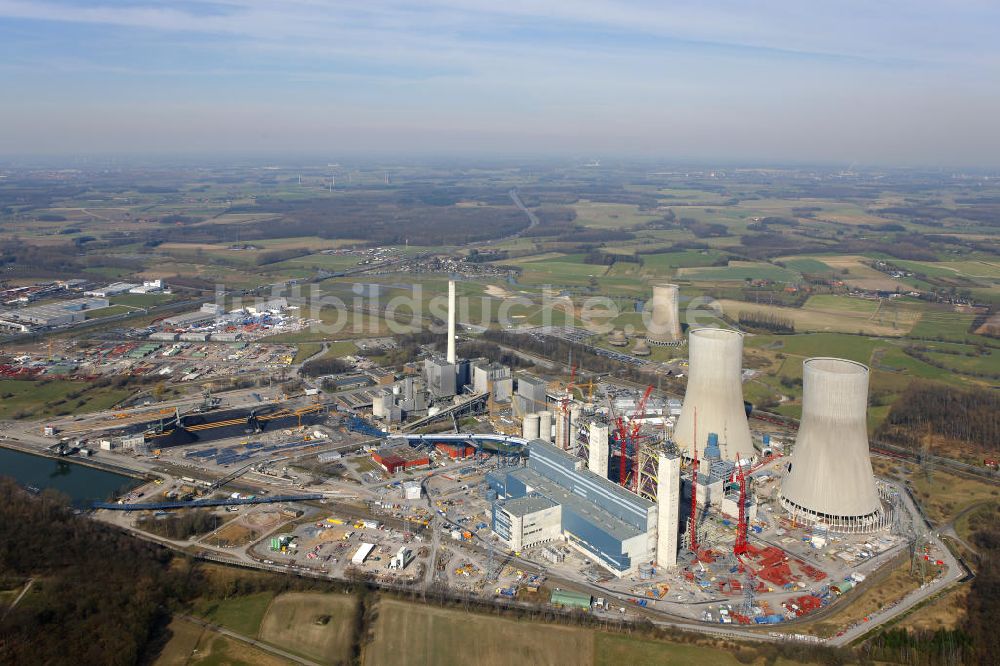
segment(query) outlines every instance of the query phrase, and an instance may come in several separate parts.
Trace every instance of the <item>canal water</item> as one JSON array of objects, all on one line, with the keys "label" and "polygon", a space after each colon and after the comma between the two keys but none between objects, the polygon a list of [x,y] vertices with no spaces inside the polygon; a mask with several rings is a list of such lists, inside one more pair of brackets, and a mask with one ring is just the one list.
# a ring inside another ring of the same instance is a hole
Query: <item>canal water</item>
[{"label": "canal water", "polygon": [[65,460],[43,457],[4,448],[0,448],[0,476],[12,477],[22,486],[36,488],[40,490],[51,489],[58,491],[68,496],[76,508],[88,508],[93,501],[103,501],[117,494],[122,494],[140,483],[131,477],[94,468]]}]

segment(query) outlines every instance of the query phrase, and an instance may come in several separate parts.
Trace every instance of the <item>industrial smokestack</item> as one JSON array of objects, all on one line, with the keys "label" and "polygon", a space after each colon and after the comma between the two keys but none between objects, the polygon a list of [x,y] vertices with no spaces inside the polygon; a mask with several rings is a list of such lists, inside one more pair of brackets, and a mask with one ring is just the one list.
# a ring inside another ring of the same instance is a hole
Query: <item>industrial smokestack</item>
[{"label": "industrial smokestack", "polygon": [[648,326],[646,338],[649,343],[657,345],[674,345],[680,343],[682,339],[679,312],[679,290],[676,284],[660,284],[653,286],[652,311],[652,316]]},{"label": "industrial smokestack", "polygon": [[677,563],[681,488],[680,469],[680,456],[660,452],[658,456],[657,475],[657,540],[656,563],[662,567],[676,567]]},{"label": "industrial smokestack", "polygon": [[456,338],[456,288],[454,280],[450,280],[448,284],[448,321],[447,362],[452,365],[456,364],[456,352],[455,348]]},{"label": "industrial smokestack", "polygon": [[794,515],[810,522],[824,522],[834,531],[864,531],[884,526],[870,459],[866,417],[869,376],[869,369],[860,363],[836,358],[814,358],[804,361],[802,415],[787,475],[781,484],[781,504]]},{"label": "industrial smokestack", "polygon": [[[688,456],[694,452],[696,431],[698,438],[698,459],[706,459],[706,448],[710,432],[717,435],[722,457],[728,460],[749,459],[754,453],[742,392],[742,357],[743,337],[741,333],[732,330],[713,328],[700,328],[689,331],[689,378],[681,412],[674,433],[675,442]],[[694,420],[697,413],[697,428]]]}]

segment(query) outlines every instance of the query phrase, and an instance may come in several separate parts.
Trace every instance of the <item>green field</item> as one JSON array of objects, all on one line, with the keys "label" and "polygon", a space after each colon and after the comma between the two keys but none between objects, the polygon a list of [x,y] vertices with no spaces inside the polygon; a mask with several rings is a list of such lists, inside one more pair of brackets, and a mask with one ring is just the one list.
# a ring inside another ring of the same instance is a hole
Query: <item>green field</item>
[{"label": "green field", "polygon": [[213,623],[226,627],[238,633],[251,637],[257,636],[266,612],[274,597],[274,592],[260,592],[254,594],[215,601],[201,602],[195,606],[194,613]]},{"label": "green field", "polygon": [[622,204],[586,201],[582,201],[572,206],[576,213],[576,223],[587,227],[610,229],[619,229],[636,225],[656,219],[663,218],[660,214],[639,212],[638,206],[627,204]]},{"label": "green field", "polygon": [[171,294],[122,294],[108,298],[111,305],[120,305],[141,308],[151,307],[157,305],[176,300],[177,297]]},{"label": "green field", "polygon": [[819,275],[833,273],[834,269],[816,258],[807,258],[781,259],[779,260],[785,267],[803,274]]},{"label": "green field", "polygon": [[37,418],[74,413],[82,413],[105,410],[127,397],[130,392],[126,390],[103,387],[95,387],[88,382],[65,380],[5,380],[0,380],[0,419],[25,418]]},{"label": "green field", "polygon": [[296,354],[293,359],[293,364],[299,364],[321,351],[324,346],[320,343],[305,342],[297,345],[297,349]]},{"label": "green field", "polygon": [[795,271],[760,262],[738,262],[732,261],[727,267],[681,268],[678,275],[693,281],[705,282],[759,280],[768,280],[774,282],[794,283],[801,281],[801,275]]},{"label": "green field", "polygon": [[644,271],[661,274],[672,274],[676,268],[709,267],[724,258],[725,254],[710,250],[684,250],[686,251],[660,253],[641,256]]},{"label": "green field", "polygon": [[114,316],[127,313],[133,311],[133,308],[123,305],[113,305],[105,308],[90,310],[85,313],[85,318],[88,320]]}]

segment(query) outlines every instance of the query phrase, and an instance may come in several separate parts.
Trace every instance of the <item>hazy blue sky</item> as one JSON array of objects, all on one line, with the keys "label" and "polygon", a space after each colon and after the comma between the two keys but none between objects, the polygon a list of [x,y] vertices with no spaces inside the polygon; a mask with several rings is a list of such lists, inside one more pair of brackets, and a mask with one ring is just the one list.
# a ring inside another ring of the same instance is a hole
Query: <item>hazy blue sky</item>
[{"label": "hazy blue sky", "polygon": [[0,0],[0,154],[23,153],[231,151],[262,152],[346,152],[562,154],[586,156],[637,155],[668,158],[794,160],[869,164],[1000,165],[1000,3],[996,0],[762,0],[607,2],[597,0],[433,0],[417,3],[303,0],[160,1]]}]

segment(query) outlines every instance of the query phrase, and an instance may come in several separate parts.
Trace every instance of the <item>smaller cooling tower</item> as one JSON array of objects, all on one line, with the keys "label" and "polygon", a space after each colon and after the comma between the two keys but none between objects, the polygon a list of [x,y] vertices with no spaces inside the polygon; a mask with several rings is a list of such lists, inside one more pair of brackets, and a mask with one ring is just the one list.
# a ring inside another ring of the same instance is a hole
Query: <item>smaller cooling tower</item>
[{"label": "smaller cooling tower", "polygon": [[624,332],[619,329],[614,329],[608,337],[608,343],[614,346],[624,347],[628,345],[628,340]]},{"label": "smaller cooling tower", "polygon": [[781,504],[797,518],[827,524],[831,530],[849,532],[868,531],[885,526],[870,460],[866,415],[868,394],[869,369],[862,364],[847,360],[831,358],[814,358],[804,361],[802,416],[787,474],[781,485]]},{"label": "smaller cooling tower", "polygon": [[538,412],[537,414],[539,418],[539,438],[547,442],[552,442],[553,438],[552,430],[553,420],[553,413],[547,410]]},{"label": "smaller cooling tower", "polygon": [[742,392],[742,361],[743,335],[736,331],[714,328],[690,329],[688,342],[689,358],[689,377],[682,407],[674,432],[674,440],[686,455],[692,455],[696,431],[699,459],[705,460],[709,434],[714,432],[722,457],[727,460],[750,459],[755,453],[751,438]]},{"label": "smaller cooling tower", "polygon": [[540,426],[540,418],[538,414],[532,413],[524,415],[522,426],[522,436],[529,441],[539,438]]},{"label": "smaller cooling tower", "polygon": [[653,286],[652,313],[647,328],[646,338],[649,343],[659,345],[675,345],[682,341],[679,311],[679,293],[678,286],[674,284],[661,284]]}]

